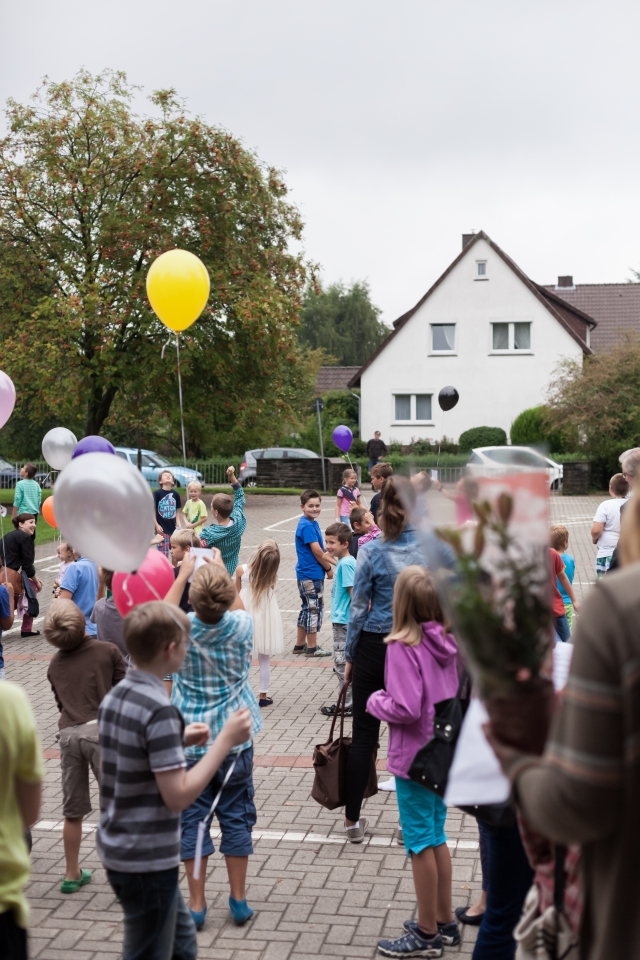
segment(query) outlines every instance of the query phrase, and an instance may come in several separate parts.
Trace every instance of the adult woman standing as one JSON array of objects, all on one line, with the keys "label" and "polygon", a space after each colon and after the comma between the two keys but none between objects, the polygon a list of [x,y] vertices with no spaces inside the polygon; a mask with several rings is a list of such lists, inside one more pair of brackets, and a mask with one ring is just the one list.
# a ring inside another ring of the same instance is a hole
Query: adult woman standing
[{"label": "adult woman standing", "polygon": [[[34,564],[35,554],[34,536],[36,524],[35,515],[22,513],[12,518],[15,530],[5,535],[0,542],[0,582],[8,581],[13,585],[16,607],[19,598],[24,591],[24,587],[21,575],[23,571],[31,581],[36,591],[42,590],[42,582],[37,578]],[[32,631],[33,617],[24,614],[21,629],[21,637],[25,638],[39,635],[39,631]]]},{"label": "adult woman standing", "polygon": [[384,688],[384,677],[386,649],[384,638],[392,629],[392,605],[395,581],[402,569],[411,564],[425,565],[424,556],[417,542],[415,528],[409,521],[407,506],[416,498],[410,483],[402,478],[390,477],[383,487],[378,522],[384,536],[366,544],[359,550],[346,644],[345,681],[351,680],[353,689],[353,730],[346,779],[345,831],[349,842],[361,843],[365,835],[368,820],[359,816],[369,774],[371,759],[378,743],[381,722],[366,712],[367,700],[372,693]]}]

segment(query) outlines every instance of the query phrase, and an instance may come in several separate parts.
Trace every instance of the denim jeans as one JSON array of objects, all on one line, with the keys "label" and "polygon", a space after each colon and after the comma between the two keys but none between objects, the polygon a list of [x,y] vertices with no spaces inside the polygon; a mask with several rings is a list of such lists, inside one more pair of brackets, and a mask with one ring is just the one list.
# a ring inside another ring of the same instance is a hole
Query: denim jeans
[{"label": "denim jeans", "polygon": [[478,822],[481,835],[486,842],[488,875],[487,905],[471,960],[513,960],[516,946],[513,936],[513,931],[520,917],[525,898],[533,879],[533,873],[526,856],[521,840],[517,824],[509,827],[500,827]]},{"label": "denim jeans", "polygon": [[107,870],[108,879],[121,904],[124,914],[124,927],[123,960],[194,960],[197,956],[197,946],[195,925],[185,905],[178,886],[178,867],[167,870],[144,873],[129,873]]},{"label": "denim jeans", "polygon": [[571,634],[567,617],[565,613],[562,617],[556,616],[555,619],[555,629],[558,636],[561,641],[566,642],[570,640]]}]

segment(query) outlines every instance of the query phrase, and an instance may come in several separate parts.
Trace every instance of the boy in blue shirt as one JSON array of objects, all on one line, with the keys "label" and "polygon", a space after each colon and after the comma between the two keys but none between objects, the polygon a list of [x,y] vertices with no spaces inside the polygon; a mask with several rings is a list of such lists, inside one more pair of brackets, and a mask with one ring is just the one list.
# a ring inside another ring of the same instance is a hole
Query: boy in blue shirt
[{"label": "boy in blue shirt", "polygon": [[[333,635],[334,672],[338,679],[340,693],[344,685],[346,639],[356,567],[356,561],[350,553],[350,546],[353,535],[346,523],[337,522],[329,526],[325,531],[326,541],[326,552],[336,563],[333,579],[331,602],[331,619]],[[345,716],[352,716],[352,688],[349,684],[345,704]],[[335,714],[337,704],[323,706],[320,711],[324,716],[331,717]]]},{"label": "boy in blue shirt", "polygon": [[[567,527],[560,525],[552,525],[551,530],[551,545],[559,554],[565,566],[565,572],[570,583],[573,584],[575,573],[575,560],[573,556],[567,552],[569,543],[569,533]],[[570,598],[562,586],[558,579],[556,582],[564,603],[566,617],[570,628],[572,627],[573,606]]]},{"label": "boy in blue shirt", "polygon": [[323,617],[323,594],[325,573],[328,571],[331,577],[331,565],[325,554],[323,539],[317,519],[321,511],[321,498],[317,491],[309,489],[302,494],[300,499],[303,515],[300,519],[296,530],[295,541],[297,557],[296,574],[302,606],[297,623],[297,642],[293,649],[293,654],[303,654],[310,657],[318,657],[331,656],[330,651],[325,651],[317,645],[317,632],[321,629]]}]

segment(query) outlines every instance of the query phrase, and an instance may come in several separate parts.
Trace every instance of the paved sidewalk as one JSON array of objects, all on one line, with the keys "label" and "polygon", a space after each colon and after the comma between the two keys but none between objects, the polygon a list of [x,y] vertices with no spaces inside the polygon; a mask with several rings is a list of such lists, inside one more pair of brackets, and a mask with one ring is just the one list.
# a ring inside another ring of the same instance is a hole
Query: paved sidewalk
[{"label": "paved sidewalk", "polygon": [[[295,575],[294,530],[300,511],[295,497],[247,497],[247,527],[240,561],[247,560],[260,541],[270,536],[279,543],[283,557],[277,593],[285,624],[286,648],[282,660],[273,664],[271,692],[275,705],[264,713],[265,727],[256,739],[255,787],[258,812],[254,856],[250,859],[248,897],[257,914],[243,929],[232,925],[228,916],[226,872],[218,853],[211,858],[207,892],[209,911],[205,928],[199,935],[200,957],[206,960],[301,960],[322,955],[347,960],[376,957],[375,941],[381,936],[395,936],[416,907],[410,867],[402,848],[396,844],[397,809],[394,794],[381,793],[364,804],[371,828],[370,842],[360,847],[345,844],[341,831],[341,810],[333,813],[320,808],[309,796],[313,774],[309,764],[313,746],[327,737],[330,724],[319,714],[320,705],[334,701],[337,687],[330,661],[301,662],[291,655],[299,604]],[[45,753],[47,771],[41,820],[34,830],[33,869],[28,893],[32,907],[31,956],[52,960],[106,960],[120,955],[122,933],[121,914],[95,852],[93,831],[98,817],[97,795],[87,823],[81,862],[94,871],[92,883],[71,897],[58,892],[64,864],[61,834],[61,788],[56,734],[58,713],[45,675],[52,651],[41,637],[22,642],[18,627],[3,637],[8,678],[24,685],[35,710]],[[551,518],[569,525],[579,596],[594,582],[595,551],[587,535],[599,498],[553,498]],[[476,822],[453,808],[446,822],[454,864],[454,905],[468,904],[480,888]],[[37,549],[37,569],[46,586],[41,596],[42,614],[48,604],[57,567],[53,543]],[[462,947],[447,952],[470,956],[477,930],[464,927]],[[326,501],[320,521],[323,528],[333,519],[333,503]],[[378,766],[384,768],[387,740],[384,726]],[[319,641],[330,648],[331,633],[327,619]],[[449,509],[440,499],[431,501],[435,511]],[[254,689],[259,680],[253,667]]]}]

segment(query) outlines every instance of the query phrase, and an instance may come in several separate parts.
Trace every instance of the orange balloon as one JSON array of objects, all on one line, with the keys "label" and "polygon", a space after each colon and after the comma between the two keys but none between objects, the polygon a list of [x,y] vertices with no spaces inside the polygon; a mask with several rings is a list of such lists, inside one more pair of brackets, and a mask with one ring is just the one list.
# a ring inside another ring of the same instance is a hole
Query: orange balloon
[{"label": "orange balloon", "polygon": [[54,496],[52,495],[43,501],[41,510],[44,519],[53,528],[57,529],[57,525],[54,510]]}]

